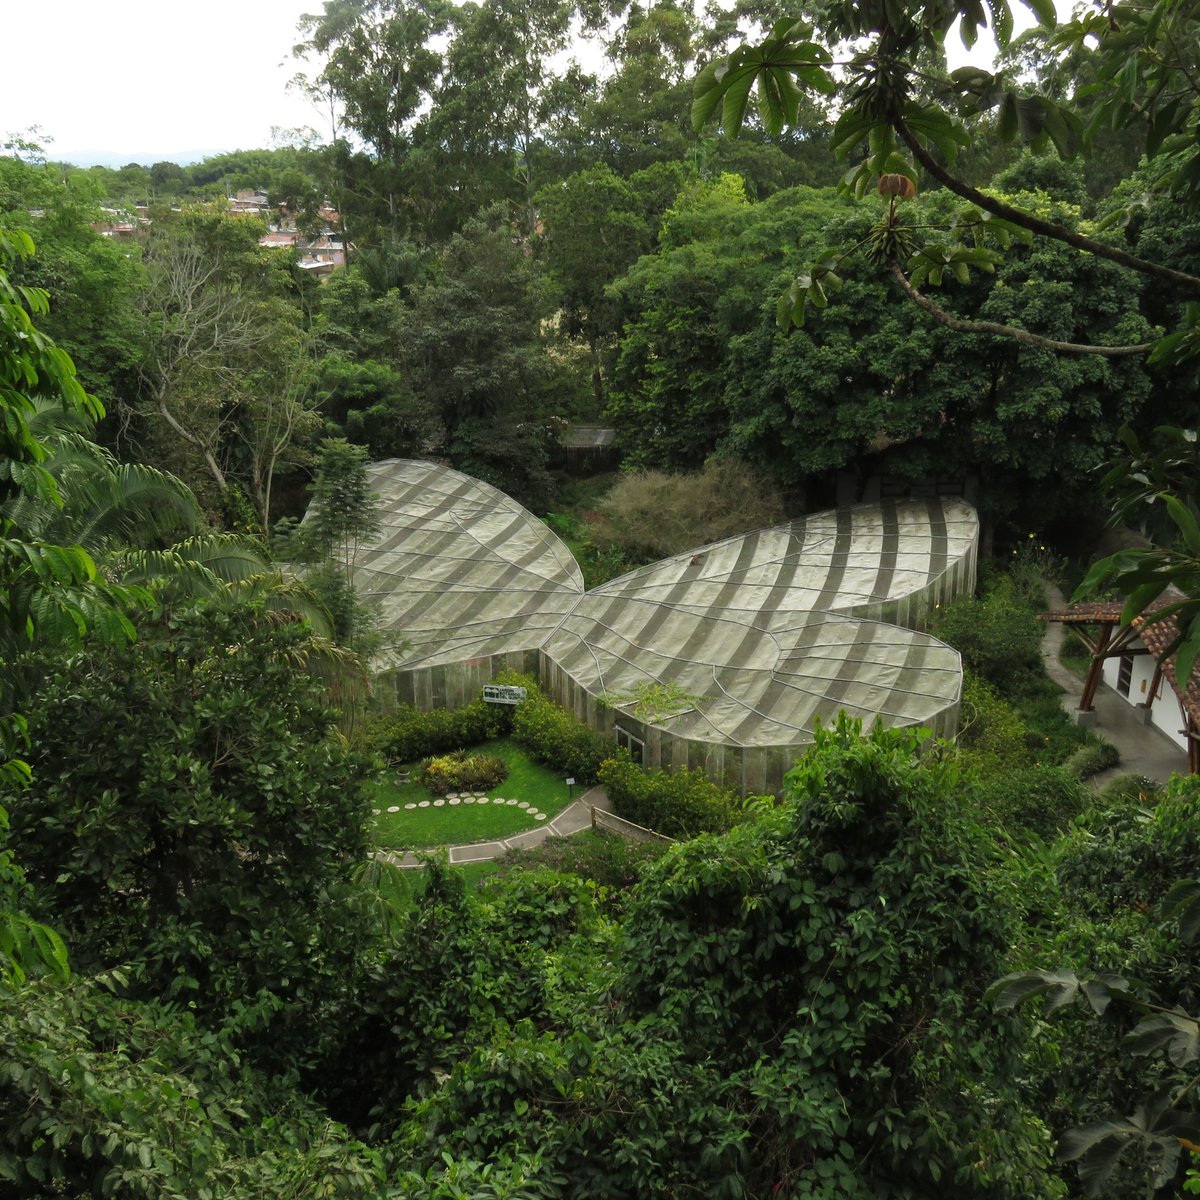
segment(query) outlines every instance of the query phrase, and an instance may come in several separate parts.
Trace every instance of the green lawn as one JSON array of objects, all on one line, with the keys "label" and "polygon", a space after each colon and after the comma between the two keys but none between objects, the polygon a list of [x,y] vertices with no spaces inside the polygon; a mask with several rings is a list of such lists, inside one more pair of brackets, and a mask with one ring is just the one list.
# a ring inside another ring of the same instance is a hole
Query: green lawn
[{"label": "green lawn", "polygon": [[[564,777],[535,762],[513,741],[501,738],[472,749],[501,757],[509,768],[508,778],[487,794],[490,801],[499,798],[528,802],[528,810],[515,805],[434,803],[435,797],[418,784],[395,785],[392,772],[370,787],[372,808],[380,811],[374,818],[377,845],[394,849],[414,849],[495,840],[544,825],[569,802]],[[427,807],[405,808],[407,804],[418,805],[425,801]],[[546,820],[537,820],[533,812],[545,814]]]}]

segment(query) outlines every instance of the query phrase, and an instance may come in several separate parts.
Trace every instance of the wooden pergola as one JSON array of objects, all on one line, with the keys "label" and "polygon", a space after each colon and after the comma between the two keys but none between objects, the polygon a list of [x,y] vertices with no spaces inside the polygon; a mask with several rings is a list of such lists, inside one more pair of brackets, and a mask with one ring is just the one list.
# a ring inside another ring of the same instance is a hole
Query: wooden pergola
[{"label": "wooden pergola", "polygon": [[1186,686],[1181,686],[1175,676],[1175,654],[1167,653],[1179,636],[1179,628],[1173,616],[1148,624],[1143,615],[1127,625],[1122,623],[1123,600],[1075,603],[1063,609],[1038,614],[1040,620],[1060,623],[1071,628],[1092,655],[1078,707],[1081,712],[1092,712],[1105,659],[1149,654],[1154,657],[1155,667],[1145,702],[1137,707],[1150,708],[1164,676],[1177,696],[1184,725],[1183,732],[1187,742],[1189,773],[1200,774],[1200,674],[1194,671]]}]

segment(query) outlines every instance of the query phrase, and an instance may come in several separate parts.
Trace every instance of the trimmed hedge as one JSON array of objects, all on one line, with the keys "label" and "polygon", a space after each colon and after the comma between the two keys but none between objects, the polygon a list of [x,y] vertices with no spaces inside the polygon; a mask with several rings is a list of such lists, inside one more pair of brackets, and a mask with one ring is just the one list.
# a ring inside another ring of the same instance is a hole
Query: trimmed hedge
[{"label": "trimmed hedge", "polygon": [[382,755],[391,766],[409,763],[504,736],[510,730],[513,710],[505,706],[489,704],[480,699],[456,710],[441,708],[423,712],[404,704],[394,713],[378,719],[367,729],[364,738],[368,750]]},{"label": "trimmed hedge", "polygon": [[627,755],[622,754],[603,761],[599,771],[599,781],[605,788],[618,816],[670,837],[684,839],[708,832],[719,833],[728,831],[737,821],[741,808],[736,794],[715,784],[703,773],[683,768],[672,772],[658,771],[648,772],[635,764]]}]

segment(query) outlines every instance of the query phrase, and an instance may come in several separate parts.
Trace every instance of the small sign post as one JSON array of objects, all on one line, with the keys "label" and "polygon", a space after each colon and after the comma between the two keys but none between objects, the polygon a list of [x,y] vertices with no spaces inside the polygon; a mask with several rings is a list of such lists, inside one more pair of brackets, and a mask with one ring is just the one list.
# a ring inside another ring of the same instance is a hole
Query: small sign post
[{"label": "small sign post", "polygon": [[489,703],[511,705],[516,705],[527,699],[527,688],[518,686],[489,684],[483,686],[483,700]]},{"label": "small sign post", "polygon": [[565,781],[568,788],[568,799],[571,800],[573,796],[573,788],[575,784],[575,777],[566,777]]}]

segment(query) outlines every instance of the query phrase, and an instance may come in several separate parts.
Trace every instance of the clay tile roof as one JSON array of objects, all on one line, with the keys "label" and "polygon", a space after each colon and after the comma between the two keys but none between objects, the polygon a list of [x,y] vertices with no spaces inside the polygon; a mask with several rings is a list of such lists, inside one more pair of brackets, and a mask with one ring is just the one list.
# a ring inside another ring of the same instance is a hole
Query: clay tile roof
[{"label": "clay tile roof", "polygon": [[1158,621],[1147,624],[1143,617],[1135,618],[1133,623],[1146,647],[1161,666],[1165,677],[1179,698],[1182,706],[1195,725],[1200,726],[1200,670],[1194,669],[1186,687],[1181,687],[1176,678],[1175,666],[1176,655],[1166,653],[1181,633],[1174,615]]},{"label": "clay tile roof", "polygon": [[1107,600],[1072,604],[1063,609],[1045,612],[1038,615],[1040,620],[1050,622],[1061,622],[1065,624],[1082,624],[1120,621],[1124,605],[1124,600]]}]

